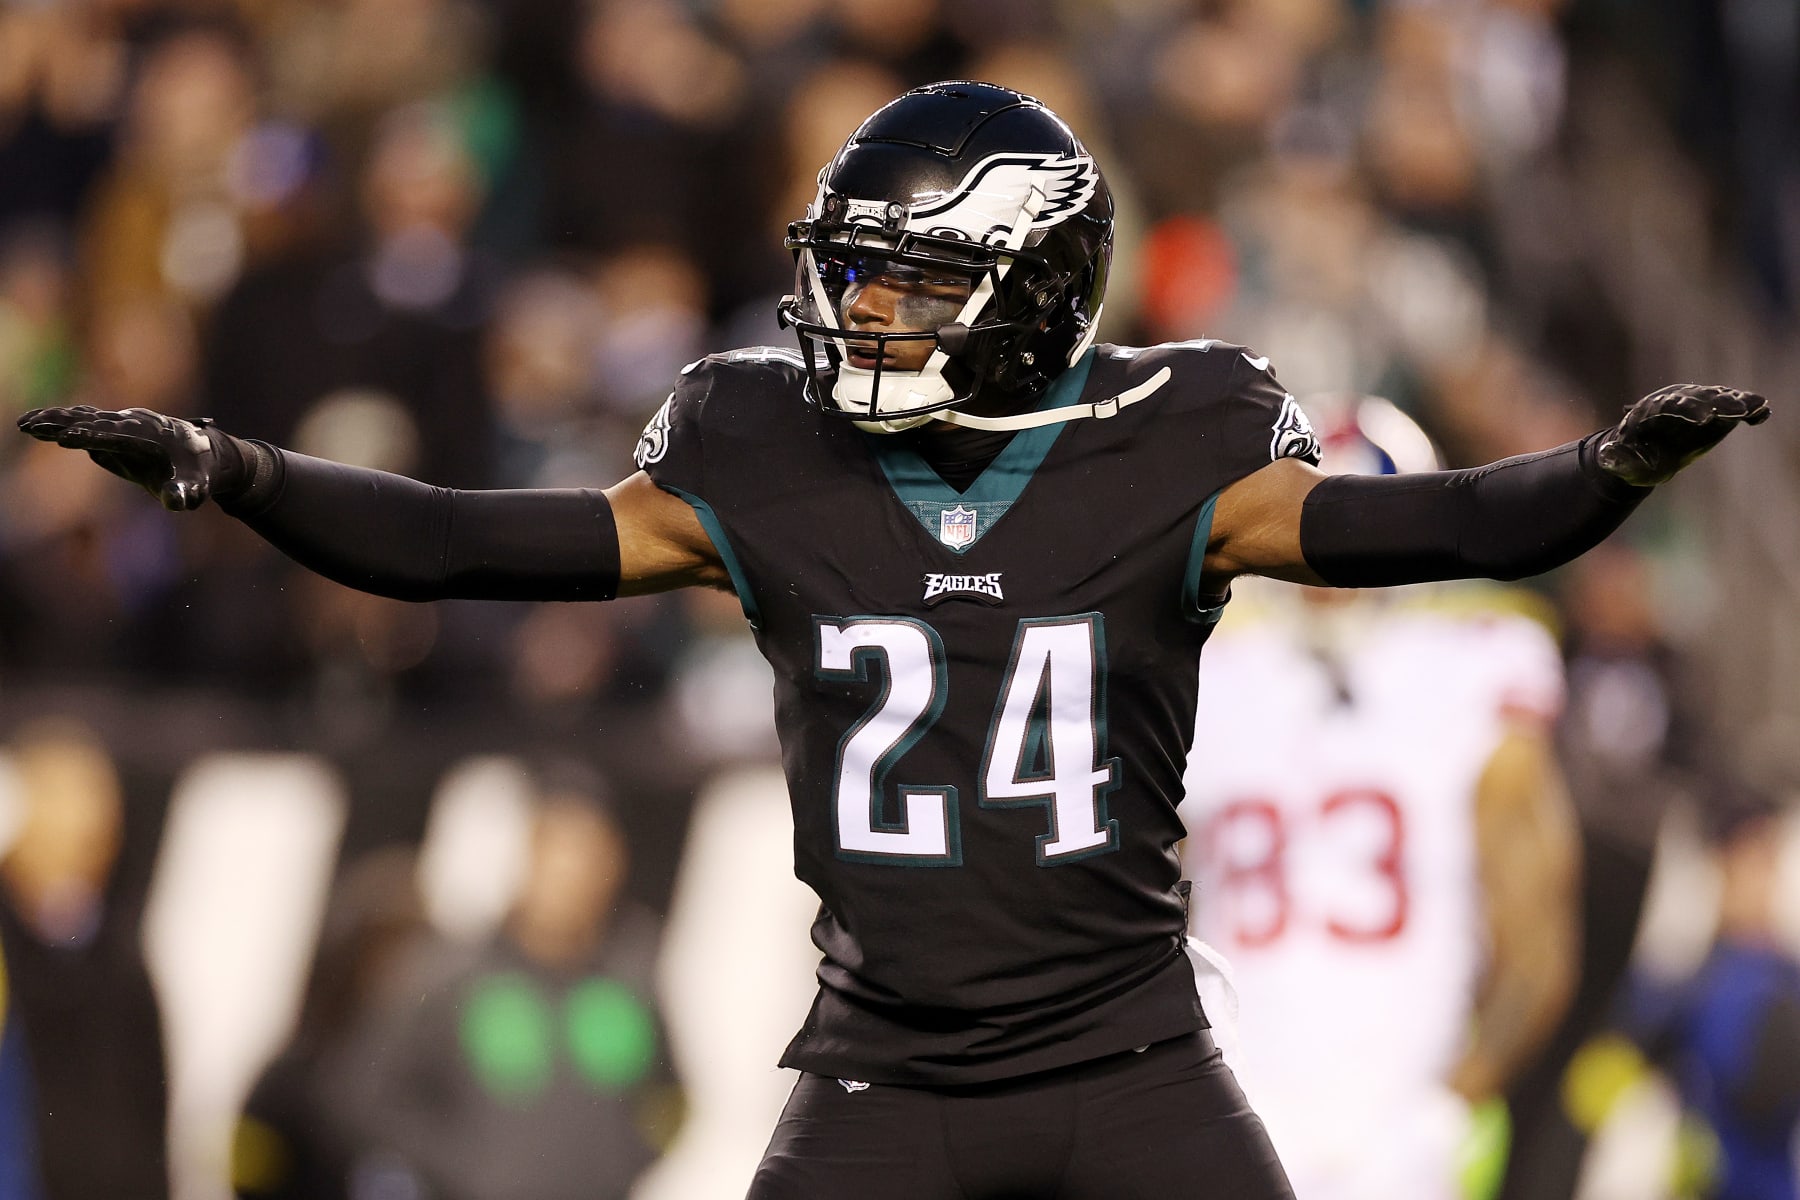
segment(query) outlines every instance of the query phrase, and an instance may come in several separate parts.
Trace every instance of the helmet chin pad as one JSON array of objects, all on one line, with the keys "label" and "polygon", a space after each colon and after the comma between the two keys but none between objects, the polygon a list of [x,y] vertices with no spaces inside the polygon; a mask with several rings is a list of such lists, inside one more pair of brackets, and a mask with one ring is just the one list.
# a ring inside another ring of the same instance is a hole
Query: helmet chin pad
[{"label": "helmet chin pad", "polygon": [[[933,410],[947,406],[956,400],[956,393],[937,367],[929,361],[925,369],[915,372],[891,370],[876,371],[840,364],[831,391],[833,401],[840,410],[853,416],[855,425],[867,432],[890,433],[917,427],[933,419]],[[883,412],[905,413],[899,417],[883,419]],[[933,362],[941,360],[942,354],[933,354]]]}]

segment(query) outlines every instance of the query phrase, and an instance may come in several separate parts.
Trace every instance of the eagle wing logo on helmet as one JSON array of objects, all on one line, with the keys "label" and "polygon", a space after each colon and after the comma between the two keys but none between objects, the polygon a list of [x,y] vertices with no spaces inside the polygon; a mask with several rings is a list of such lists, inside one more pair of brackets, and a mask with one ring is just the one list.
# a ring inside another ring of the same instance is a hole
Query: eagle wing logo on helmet
[{"label": "eagle wing logo on helmet", "polygon": [[1010,232],[1034,190],[1045,198],[1029,224],[1033,230],[1056,225],[1082,209],[1094,197],[1100,175],[1091,157],[1080,155],[1005,153],[991,156],[975,165],[953,191],[911,208],[910,223],[913,228],[981,241]]}]

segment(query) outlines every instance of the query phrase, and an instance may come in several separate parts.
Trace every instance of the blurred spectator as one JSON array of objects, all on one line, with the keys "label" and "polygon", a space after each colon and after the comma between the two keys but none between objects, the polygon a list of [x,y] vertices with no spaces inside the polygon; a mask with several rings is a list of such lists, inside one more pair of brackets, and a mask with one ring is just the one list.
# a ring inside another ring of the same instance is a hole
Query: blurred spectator
[{"label": "blurred spectator", "polygon": [[428,944],[429,930],[417,890],[414,856],[405,850],[375,851],[346,869],[333,888],[292,1039],[258,1079],[246,1103],[234,1141],[232,1177],[237,1196],[251,1200],[375,1200],[383,1183],[405,1175],[384,1141],[374,1094],[377,1076],[373,1068],[400,1002],[399,984],[417,971],[416,955]]},{"label": "blurred spectator", "polygon": [[478,487],[490,483],[493,457],[491,416],[480,369],[480,338],[500,277],[499,265],[468,241],[484,189],[458,111],[446,102],[421,102],[385,116],[359,179],[368,235],[348,261],[316,253],[274,263],[247,277],[220,305],[205,371],[208,411],[233,427],[298,449],[342,453],[348,440],[351,461],[409,471],[442,486]]},{"label": "blurred spectator", "polygon": [[146,293],[119,297],[100,306],[89,317],[87,356],[91,374],[82,390],[84,399],[98,407],[121,408],[142,406],[177,412],[193,412],[197,367],[196,332],[187,312],[174,301]]},{"label": "blurred spectator", "polygon": [[[840,55],[865,57],[884,63],[910,87],[937,80],[970,77],[1009,83],[990,74],[966,69],[966,60],[972,47],[947,18],[949,5],[943,0],[901,0],[883,5],[826,5],[827,13],[843,46]],[[1076,128],[1089,129],[1096,126],[1069,116],[1057,96],[1041,95],[1047,104],[1067,117]]]},{"label": "blurred spectator", "polygon": [[598,780],[584,768],[556,767],[543,776],[524,887],[501,931],[423,987],[423,998],[396,1029],[382,1099],[400,1151],[436,1197],[452,1200],[624,1200],[633,1182],[664,1148],[680,1122],[680,1106],[651,985],[657,934],[651,916],[620,899],[629,855]]},{"label": "blurred spectator", "polygon": [[484,346],[484,369],[495,404],[498,429],[497,482],[506,487],[575,486],[609,477],[591,448],[600,382],[595,376],[593,348],[603,318],[599,298],[575,270],[548,266],[519,273],[500,294]]},{"label": "blurred spectator", "polygon": [[450,92],[479,73],[483,6],[463,0],[347,0],[331,4],[281,3],[261,5],[261,32],[269,67],[271,99],[279,112],[303,123],[325,128],[338,156],[356,162],[367,148],[368,135],[387,111]]},{"label": "blurred spectator", "polygon": [[[191,532],[146,523],[115,489],[80,486],[59,498],[45,491],[60,467],[30,454],[14,457],[12,473],[0,478],[0,489],[11,492],[0,534],[11,552],[0,557],[0,601],[12,618],[0,626],[0,661],[26,676],[67,680],[100,677],[126,668],[150,674],[182,653],[151,634],[167,617],[171,595],[181,585]],[[170,296],[141,292],[119,294],[98,302],[86,318],[78,378],[60,378],[59,359],[72,368],[77,361],[57,345],[69,333],[47,298],[47,318],[37,328],[37,386],[73,391],[70,400],[112,408],[141,406],[192,413],[197,366],[197,334],[187,308]],[[59,599],[43,591],[46,562],[65,566],[87,582],[78,600]]]},{"label": "blurred spectator", "polygon": [[706,276],[699,264],[675,245],[632,244],[595,262],[521,272],[501,292],[483,349],[487,386],[496,406],[499,483],[511,487],[576,487],[624,477],[635,469],[630,457],[645,416],[662,402],[682,367],[704,355],[708,331]]},{"label": "blurred spectator", "polygon": [[1385,6],[1378,17],[1378,53],[1382,68],[1376,76],[1368,110],[1367,155],[1377,186],[1403,219],[1429,227],[1443,228],[1469,236],[1477,232],[1469,225],[1478,196],[1478,166],[1475,145],[1458,102],[1453,9],[1442,5]]},{"label": "blurred spectator", "polygon": [[[80,485],[62,492],[59,465],[32,453],[11,454],[11,471],[0,477],[6,500],[0,526],[0,605],[10,616],[0,624],[0,661],[27,677],[92,678],[127,669],[149,673],[182,654],[148,632],[167,616],[171,593],[181,583],[185,556],[181,543],[193,535],[150,522],[114,488]],[[152,406],[178,412],[192,412],[197,350],[196,331],[187,309],[173,298],[148,292],[120,294],[98,303],[88,316],[79,359],[70,357],[69,330],[55,295],[68,285],[47,246],[20,245],[11,297],[0,292],[0,331],[5,329],[5,299],[17,299],[21,338],[20,379],[28,387],[74,391],[70,399],[106,407]],[[53,562],[73,572],[87,584],[74,602],[44,592],[45,564]],[[35,366],[36,381],[24,371]]]},{"label": "blurred spectator", "polygon": [[0,954],[0,1200],[41,1200],[42,1192],[38,1181],[34,1102],[25,1055],[21,1023],[9,1012],[4,954]]},{"label": "blurred spectator", "polygon": [[730,265],[728,256],[743,237],[747,189],[750,164],[737,157],[726,134],[746,102],[743,62],[735,52],[703,30],[682,5],[666,0],[595,0],[570,46],[578,97],[559,122],[536,130],[538,158],[544,179],[543,233],[550,244],[609,254],[637,241],[675,243],[711,264]]},{"label": "blurred spectator", "polygon": [[111,128],[120,110],[127,80],[127,50],[107,6],[99,4],[14,4],[0,11],[0,230],[21,218],[48,216],[59,223],[72,222],[84,206],[93,183],[105,167],[112,148]]},{"label": "blurred spectator", "polygon": [[1569,1010],[1542,1057],[1508,1092],[1516,1137],[1501,1196],[1507,1200],[1556,1200],[1574,1195],[1590,1131],[1577,1126],[1566,1104],[1566,1070],[1587,1041],[1604,1030],[1615,1007],[1639,931],[1663,818],[1696,776],[1716,770],[1718,752],[1697,713],[1687,665],[1670,640],[1659,616],[1650,559],[1627,543],[1616,540],[1597,548],[1570,569],[1563,581],[1569,704],[1556,734],[1569,779],[1582,835],[1581,968]]},{"label": "blurred spectator", "polygon": [[86,289],[93,303],[109,306],[141,295],[171,296],[198,307],[210,305],[232,285],[243,266],[243,232],[229,186],[231,154],[251,127],[255,114],[255,87],[243,42],[220,28],[199,27],[172,34],[149,49],[133,85],[117,158],[93,200],[84,239]]},{"label": "blurred spectator", "polygon": [[13,739],[12,750],[24,810],[16,838],[0,863],[0,943],[7,961],[10,1005],[23,1025],[25,1049],[35,1087],[39,1158],[48,1200],[88,1200],[99,1196],[155,1199],[168,1196],[165,1061],[158,1004],[139,945],[140,915],[115,889],[124,822],[122,787],[113,760],[91,731],[75,723],[59,721],[27,728]]},{"label": "blurred spectator", "polygon": [[[122,581],[111,568],[123,548],[119,542],[120,526],[132,523],[122,513],[124,495],[110,486],[85,483],[49,456],[26,452],[3,481],[6,500],[4,520],[7,554],[0,564],[0,609],[9,615],[0,624],[0,644],[10,671],[21,679],[43,679],[53,671],[64,680],[102,677],[133,659],[132,624]],[[73,597],[57,598],[46,584],[52,570],[83,581]],[[147,530],[146,548],[167,540],[164,534]]]},{"label": "blurred spectator", "polygon": [[1796,248],[1800,246],[1800,208],[1794,200],[1800,188],[1800,139],[1796,139],[1794,114],[1800,110],[1800,8],[1774,0],[1724,0],[1712,8],[1720,25],[1730,87],[1730,150],[1735,170],[1736,240],[1763,307],[1777,319],[1793,317],[1796,309]]},{"label": "blurred spectator", "polygon": [[[618,425],[638,426],[640,417],[660,404],[681,368],[702,355],[706,331],[707,283],[701,267],[689,254],[674,246],[639,242],[625,247],[601,261],[595,280],[603,323],[592,346],[594,369],[603,400]],[[631,470],[629,455],[621,445],[601,478],[621,478]]]},{"label": "blurred spectator", "polygon": [[742,635],[742,606],[734,594],[690,588],[678,594],[688,616],[689,631],[675,665],[670,691],[670,722],[691,757],[715,769],[751,763],[776,763],[781,751],[767,700],[773,681],[766,661]]},{"label": "blurred spectator", "polygon": [[1795,108],[1800,96],[1800,10],[1782,0],[1720,0],[1716,3],[1667,3],[1660,6],[1659,19],[1628,38],[1616,37],[1629,22],[1629,11],[1609,12],[1606,6],[1591,6],[1589,37],[1613,37],[1649,93],[1647,98],[1682,139],[1684,154],[1715,182],[1720,230],[1737,269],[1747,276],[1756,311],[1777,327],[1794,316],[1797,225],[1800,217],[1793,200],[1796,177]]},{"label": "blurred spectator", "polygon": [[1116,128],[1154,214],[1217,206],[1220,188],[1238,167],[1254,161],[1263,151],[1268,127],[1296,98],[1302,72],[1299,44],[1272,29],[1257,5],[1219,5],[1160,31],[1153,44],[1145,46],[1138,70],[1140,80]]},{"label": "blurred spectator", "polygon": [[[71,318],[72,264],[62,231],[52,222],[37,220],[0,227],[0,412],[15,416],[29,408],[58,403],[71,391],[80,364]],[[0,461],[11,461],[20,448],[10,447],[0,455]]]},{"label": "blurred spectator", "polygon": [[1782,839],[1782,810],[1771,798],[1728,787],[1707,816],[1722,885],[1717,931],[1709,954],[1693,975],[1670,990],[1645,983],[1633,998],[1629,1026],[1651,1057],[1669,1071],[1688,1110],[1703,1121],[1718,1144],[1715,1171],[1699,1194],[1711,1200],[1791,1200],[1800,1195],[1800,1164],[1795,1160],[1800,1128],[1800,964],[1778,934],[1777,898]]}]

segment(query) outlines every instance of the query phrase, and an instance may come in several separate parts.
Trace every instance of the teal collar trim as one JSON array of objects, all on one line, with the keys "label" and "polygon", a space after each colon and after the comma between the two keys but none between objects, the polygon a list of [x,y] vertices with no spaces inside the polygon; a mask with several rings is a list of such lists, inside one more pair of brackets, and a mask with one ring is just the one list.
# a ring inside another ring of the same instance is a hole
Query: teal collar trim
[{"label": "teal collar trim", "polygon": [[[1067,423],[1060,423],[1019,431],[964,492],[959,493],[945,483],[917,452],[895,443],[890,435],[870,435],[874,454],[898,499],[941,545],[962,554],[1006,514],[1032,478]],[[1078,402],[1096,357],[1091,349],[1048,388],[1035,410],[1041,411]]]}]

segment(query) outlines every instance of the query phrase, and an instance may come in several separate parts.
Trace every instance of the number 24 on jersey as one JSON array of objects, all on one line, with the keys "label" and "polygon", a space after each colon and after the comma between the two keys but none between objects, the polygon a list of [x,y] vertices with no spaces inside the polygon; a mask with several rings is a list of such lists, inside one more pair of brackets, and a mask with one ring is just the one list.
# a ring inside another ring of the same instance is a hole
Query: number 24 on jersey
[{"label": "number 24 on jersey", "polygon": [[[1104,640],[1100,614],[1019,621],[1001,694],[996,700],[979,777],[978,805],[989,808],[1041,805],[1047,809],[1050,830],[1036,839],[1037,863],[1050,866],[1118,848],[1117,822],[1106,816],[1106,796],[1120,784],[1119,761],[1103,758]],[[820,679],[881,683],[879,698],[840,741],[834,771],[833,798],[840,857],[896,865],[953,865],[961,862],[957,787],[945,784],[900,782],[901,816],[897,822],[884,821],[881,811],[886,773],[941,718],[948,695],[947,658],[940,635],[926,623],[900,616],[815,620],[815,669]]]}]

